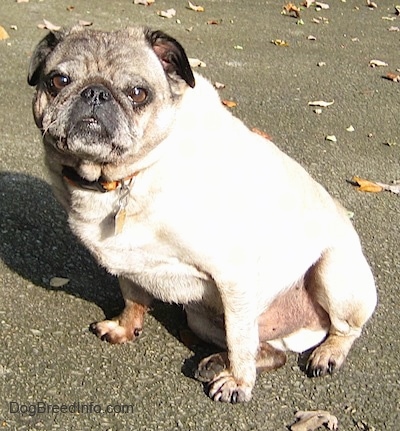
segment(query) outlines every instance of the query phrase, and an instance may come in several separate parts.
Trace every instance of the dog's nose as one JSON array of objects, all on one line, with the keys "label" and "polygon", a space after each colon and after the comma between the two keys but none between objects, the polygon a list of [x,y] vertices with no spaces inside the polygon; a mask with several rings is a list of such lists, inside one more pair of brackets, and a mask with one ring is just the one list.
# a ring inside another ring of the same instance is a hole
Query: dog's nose
[{"label": "dog's nose", "polygon": [[111,100],[112,96],[108,89],[101,85],[94,85],[86,88],[81,92],[81,96],[83,100],[87,103],[92,106],[98,106],[107,102]]}]

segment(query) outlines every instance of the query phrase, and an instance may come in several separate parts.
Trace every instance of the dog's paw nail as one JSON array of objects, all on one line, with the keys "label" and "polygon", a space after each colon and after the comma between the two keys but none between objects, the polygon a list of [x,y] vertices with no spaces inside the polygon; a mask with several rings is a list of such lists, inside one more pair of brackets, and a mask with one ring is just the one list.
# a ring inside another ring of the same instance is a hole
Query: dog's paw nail
[{"label": "dog's paw nail", "polygon": [[328,365],[328,369],[327,370],[329,374],[331,374],[335,371],[336,367],[336,363],[333,361],[329,361]]},{"label": "dog's paw nail", "polygon": [[97,322],[94,322],[90,324],[89,327],[90,332],[94,333],[95,335],[97,331]]},{"label": "dog's paw nail", "polygon": [[140,336],[143,330],[143,328],[135,328],[133,333],[136,338]]}]

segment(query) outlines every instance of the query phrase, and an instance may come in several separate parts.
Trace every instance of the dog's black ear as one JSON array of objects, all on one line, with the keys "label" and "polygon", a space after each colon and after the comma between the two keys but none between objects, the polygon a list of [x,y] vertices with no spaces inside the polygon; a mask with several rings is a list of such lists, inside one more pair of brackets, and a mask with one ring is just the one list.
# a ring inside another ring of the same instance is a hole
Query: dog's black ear
[{"label": "dog's black ear", "polygon": [[64,37],[65,33],[63,32],[53,31],[43,38],[36,47],[32,55],[30,62],[28,73],[28,84],[32,86],[36,86],[38,84],[43,68],[46,57],[50,54],[57,45]]},{"label": "dog's black ear", "polygon": [[192,88],[195,86],[195,79],[186,54],[180,43],[175,40],[175,39],[160,31],[153,31],[146,28],[145,33],[146,40],[147,39],[158,57],[165,71],[169,76],[173,76],[175,74],[179,76]]}]

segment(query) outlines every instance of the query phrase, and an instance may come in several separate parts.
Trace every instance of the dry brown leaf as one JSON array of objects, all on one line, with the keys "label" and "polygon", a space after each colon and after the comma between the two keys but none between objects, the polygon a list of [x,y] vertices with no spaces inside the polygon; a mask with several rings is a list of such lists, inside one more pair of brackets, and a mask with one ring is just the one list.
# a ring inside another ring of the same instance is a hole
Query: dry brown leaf
[{"label": "dry brown leaf", "polygon": [[204,12],[204,7],[197,5],[194,4],[189,1],[188,4],[187,8],[194,11],[199,12]]},{"label": "dry brown leaf", "polygon": [[352,177],[352,182],[356,183],[359,187],[358,186],[358,190],[364,192],[377,193],[383,191],[384,189],[383,187],[374,182],[369,181],[356,176]]},{"label": "dry brown leaf", "polygon": [[214,20],[209,20],[207,21],[207,25],[220,25],[222,23],[222,19],[217,20],[213,19]]},{"label": "dry brown leaf", "polygon": [[221,100],[222,104],[229,108],[233,108],[237,106],[237,103],[231,100]]},{"label": "dry brown leaf", "polygon": [[388,74],[387,72],[386,78],[392,81],[396,82],[400,82],[400,75],[395,73],[389,72]]},{"label": "dry brown leaf", "polygon": [[45,19],[43,19],[43,23],[39,24],[38,25],[37,27],[41,29],[45,29],[51,31],[57,31],[61,29],[61,26],[58,26]]},{"label": "dry brown leaf", "polygon": [[317,411],[298,411],[295,415],[297,422],[290,427],[291,431],[313,431],[320,427],[320,426],[324,425],[330,430],[338,430],[338,422],[337,418],[326,411],[319,410]]},{"label": "dry brown leaf", "polygon": [[71,5],[70,5],[66,7],[66,10],[69,12],[73,12],[71,11],[75,10],[75,6]]},{"label": "dry brown leaf", "polygon": [[284,11],[289,14],[293,13],[295,17],[300,18],[300,10],[297,6],[292,3],[289,3],[284,6],[283,7]]},{"label": "dry brown leaf", "polygon": [[0,40],[5,40],[9,38],[9,36],[7,32],[4,28],[5,27],[0,26]]},{"label": "dry brown leaf", "polygon": [[263,131],[255,127],[254,126],[251,130],[255,133],[261,136],[266,139],[271,141],[272,139],[272,137],[270,135]]}]

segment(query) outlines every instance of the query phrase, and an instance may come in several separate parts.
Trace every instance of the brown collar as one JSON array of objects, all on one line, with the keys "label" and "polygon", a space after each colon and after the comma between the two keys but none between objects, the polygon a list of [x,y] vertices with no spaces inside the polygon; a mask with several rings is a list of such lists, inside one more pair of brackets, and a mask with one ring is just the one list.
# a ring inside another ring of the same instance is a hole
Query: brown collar
[{"label": "brown collar", "polygon": [[118,188],[125,182],[133,178],[136,174],[136,173],[119,180],[111,181],[107,181],[101,177],[94,181],[89,181],[82,177],[71,167],[67,166],[63,166],[62,173],[64,179],[70,184],[76,187],[79,187],[83,189],[101,192],[103,193],[116,190]]}]

